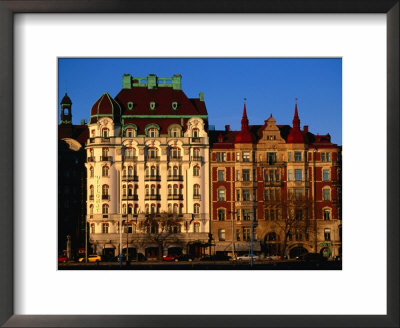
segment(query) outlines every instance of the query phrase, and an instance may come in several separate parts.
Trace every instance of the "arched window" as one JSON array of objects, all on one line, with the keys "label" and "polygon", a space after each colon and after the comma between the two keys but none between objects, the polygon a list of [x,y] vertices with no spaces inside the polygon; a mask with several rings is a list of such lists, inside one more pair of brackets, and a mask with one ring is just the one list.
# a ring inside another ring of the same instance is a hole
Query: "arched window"
[{"label": "arched window", "polygon": [[158,156],[158,149],[154,147],[150,147],[148,150],[148,158],[152,159],[156,159]]},{"label": "arched window", "polygon": [[107,185],[103,185],[102,188],[102,194],[103,196],[107,196],[109,192],[109,186]]},{"label": "arched window", "polygon": [[174,214],[178,214],[178,204],[174,204],[173,207],[173,212]]},{"label": "arched window", "polygon": [[92,185],[91,184],[89,190],[90,188],[90,196],[94,196],[94,186]]},{"label": "arched window", "polygon": [[109,129],[107,128],[103,128],[102,131],[102,137],[104,138],[108,138],[109,136]]},{"label": "arched window", "polygon": [[218,220],[219,221],[225,221],[226,216],[226,212],[224,208],[221,208],[217,210]]},{"label": "arched window", "polygon": [[123,204],[122,207],[122,213],[124,214],[128,213],[126,212],[127,208],[126,204]]},{"label": "arched window", "polygon": [[92,167],[90,167],[90,177],[93,178],[94,176],[94,168]]},{"label": "arched window", "polygon": [[224,188],[220,188],[219,190],[218,188],[218,201],[223,201],[227,200],[225,198],[225,190]]},{"label": "arched window", "polygon": [[133,168],[134,167],[130,166],[128,168],[128,177],[132,177],[133,175]]},{"label": "arched window", "polygon": [[175,184],[173,187],[173,193],[174,195],[178,195],[178,185]]},{"label": "arched window", "polygon": [[193,195],[196,196],[200,196],[200,185],[196,184],[193,186]]},{"label": "arched window", "polygon": [[195,205],[194,203],[194,214],[200,214],[200,204],[196,203]]},{"label": "arched window", "polygon": [[148,214],[149,214],[149,204],[146,204],[145,207],[145,213]]},{"label": "arched window", "polygon": [[200,149],[196,148],[194,148],[193,151],[193,157],[196,159],[200,158]]},{"label": "arched window", "polygon": [[331,220],[331,209],[329,208],[324,208],[323,211],[323,219],[326,221]]},{"label": "arched window", "polygon": [[197,138],[199,137],[199,129],[197,128],[193,128],[192,133],[192,137]]},{"label": "arched window", "polygon": [[149,185],[146,185],[145,188],[145,193],[147,197],[150,193],[150,190]]},{"label": "arched window", "polygon": [[89,214],[92,215],[93,215],[93,211],[94,207],[93,205],[94,204],[90,205],[89,210]]},{"label": "arched window", "polygon": [[129,138],[135,137],[136,135],[135,130],[131,128],[129,128],[125,130],[125,136]]},{"label": "arched window", "polygon": [[172,204],[168,204],[168,213],[171,214],[172,212]]},{"label": "arched window", "polygon": [[128,185],[128,196],[132,196],[133,194],[133,185]]},{"label": "arched window", "polygon": [[155,204],[151,204],[151,214],[155,214],[156,212],[156,208]]},{"label": "arched window", "polygon": [[125,151],[125,160],[129,160],[133,159],[136,154],[136,150],[133,148],[126,148]]},{"label": "arched window", "polygon": [[194,232],[200,232],[200,223],[196,222],[194,224]]},{"label": "arched window", "polygon": [[170,155],[172,159],[180,159],[181,155],[181,152],[179,148],[177,147],[172,147],[170,150]]},{"label": "arched window", "polygon": [[102,207],[102,213],[104,214],[108,214],[109,206],[107,204],[103,204]]},{"label": "arched window", "polygon": [[156,166],[151,166],[150,171],[150,176],[154,177],[155,176],[157,175],[157,170]]},{"label": "arched window", "polygon": [[331,197],[330,192],[330,188],[325,188],[321,191],[323,191],[323,200],[326,201],[330,201]]},{"label": "arched window", "polygon": [[103,166],[102,169],[102,176],[104,177],[108,177],[109,173],[109,169],[108,166]]},{"label": "arched window", "polygon": [[199,176],[200,174],[200,167],[198,166],[194,166],[193,169],[193,176]]},{"label": "arched window", "polygon": [[91,223],[90,228],[90,232],[91,234],[95,234],[96,233],[95,229],[96,231],[95,226],[95,224],[93,223]]},{"label": "arched window", "polygon": [[182,215],[183,213],[183,204],[180,204],[179,209],[179,215]]},{"label": "arched window", "polygon": [[158,132],[157,128],[153,127],[152,127],[148,129],[148,137],[149,137],[153,138],[158,137]]},{"label": "arched window", "polygon": [[136,203],[134,209],[134,214],[137,215],[139,211],[139,207]]},{"label": "arched window", "polygon": [[134,205],[130,204],[128,206],[128,214],[132,214],[133,212],[133,206]]},{"label": "arched window", "polygon": [[173,176],[178,176],[179,174],[179,168],[176,166],[174,166],[173,169]]},{"label": "arched window", "polygon": [[122,189],[123,187],[123,191],[122,195],[125,196],[127,195],[126,191],[127,193],[127,187],[128,186],[124,185],[123,185]]},{"label": "arched window", "polygon": [[155,185],[151,185],[151,195],[155,195],[156,194],[156,190]]},{"label": "arched window", "polygon": [[170,137],[180,137],[181,131],[179,127],[174,127],[170,129]]},{"label": "arched window", "polygon": [[172,195],[172,186],[170,185],[168,185],[168,195]]},{"label": "arched window", "polygon": [[275,232],[271,232],[267,234],[266,240],[269,241],[277,241],[277,236]]}]

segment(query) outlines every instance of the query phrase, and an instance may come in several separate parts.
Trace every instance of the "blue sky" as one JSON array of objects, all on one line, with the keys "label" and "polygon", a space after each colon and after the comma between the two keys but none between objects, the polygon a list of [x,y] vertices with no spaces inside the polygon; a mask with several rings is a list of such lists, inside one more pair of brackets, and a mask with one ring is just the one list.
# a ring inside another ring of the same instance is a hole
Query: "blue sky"
[{"label": "blue sky", "polygon": [[232,129],[239,129],[243,108],[243,99],[247,98],[247,111],[250,124],[261,125],[272,113],[278,124],[292,124],[295,100],[297,97],[301,127],[308,124],[310,132],[322,134],[330,133],[333,143],[342,144],[342,62],[340,58],[313,59],[221,58],[109,58],[60,58],[58,62],[59,75],[58,80],[59,104],[66,90],[73,103],[72,107],[73,123],[78,125],[82,119],[89,120],[91,106],[106,91],[112,96],[116,96],[122,87],[122,74],[128,73],[134,76],[146,76],[153,73],[161,77],[169,77],[175,74],[182,74],[182,88],[188,97],[193,98],[198,97],[199,92],[204,92],[210,125],[215,125],[216,129],[223,129],[226,124],[230,124]]}]

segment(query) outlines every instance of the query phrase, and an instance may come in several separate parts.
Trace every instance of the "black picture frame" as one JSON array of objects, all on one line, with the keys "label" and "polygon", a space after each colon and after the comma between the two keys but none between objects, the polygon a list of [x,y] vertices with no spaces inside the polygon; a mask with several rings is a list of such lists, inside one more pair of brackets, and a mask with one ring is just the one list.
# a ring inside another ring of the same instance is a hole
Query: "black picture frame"
[{"label": "black picture frame", "polygon": [[[91,1],[61,0],[42,0],[36,1],[0,0],[0,148],[2,152],[0,159],[0,203],[2,211],[0,222],[0,323],[5,327],[196,327],[377,327],[399,327],[399,200],[399,99],[399,15],[400,7],[399,0],[222,0],[218,1],[210,0],[197,1],[179,0],[95,0]],[[14,152],[13,141],[13,19],[15,13],[130,13],[385,13],[387,17],[387,247],[387,315],[300,315],[281,316],[277,315],[241,315],[237,316],[221,315],[206,316],[200,315],[143,316],[55,315],[14,315],[13,304],[13,199]]]}]

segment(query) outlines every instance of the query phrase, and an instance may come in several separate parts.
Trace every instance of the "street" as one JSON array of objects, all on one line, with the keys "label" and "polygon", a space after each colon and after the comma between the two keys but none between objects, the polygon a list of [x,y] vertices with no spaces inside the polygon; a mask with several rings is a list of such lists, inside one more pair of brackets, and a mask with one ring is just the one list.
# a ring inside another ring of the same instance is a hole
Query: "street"
[{"label": "street", "polygon": [[310,262],[300,262],[292,260],[288,260],[286,261],[260,261],[254,262],[252,269],[249,262],[227,261],[204,261],[182,262],[144,261],[146,262],[132,262],[128,264],[124,261],[121,268],[119,263],[115,262],[83,263],[72,262],[62,263],[58,265],[59,270],[251,270],[249,269],[258,270],[342,270],[342,261]]}]

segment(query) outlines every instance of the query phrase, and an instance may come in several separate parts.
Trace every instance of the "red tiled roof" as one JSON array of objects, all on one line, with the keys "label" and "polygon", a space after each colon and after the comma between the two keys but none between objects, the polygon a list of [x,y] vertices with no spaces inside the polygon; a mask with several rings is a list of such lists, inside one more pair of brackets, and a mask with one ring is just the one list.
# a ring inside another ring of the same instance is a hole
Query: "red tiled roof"
[{"label": "red tiled roof", "polygon": [[[154,89],[149,89],[146,87],[134,87],[130,89],[122,89],[115,98],[120,104],[123,109],[122,115],[208,115],[206,108],[205,103],[199,99],[189,99],[182,90],[175,90],[169,87],[161,87]],[[133,109],[129,110],[127,106],[127,102],[133,102]],[[155,102],[156,106],[154,110],[150,110],[150,102]],[[177,101],[178,105],[176,110],[172,109],[172,103]]]},{"label": "red tiled roof", "polygon": [[58,139],[71,138],[77,140],[83,147],[87,141],[89,134],[88,126],[86,125],[65,125],[61,124],[63,125],[58,125]]}]

